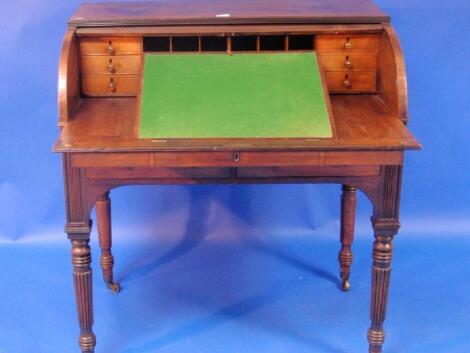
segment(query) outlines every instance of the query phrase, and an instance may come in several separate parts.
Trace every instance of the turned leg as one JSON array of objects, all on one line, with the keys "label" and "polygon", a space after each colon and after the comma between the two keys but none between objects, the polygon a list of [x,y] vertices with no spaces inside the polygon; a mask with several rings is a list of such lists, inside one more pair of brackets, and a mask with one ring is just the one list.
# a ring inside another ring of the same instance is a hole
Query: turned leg
[{"label": "turned leg", "polygon": [[397,223],[392,224],[378,220],[374,220],[374,227],[375,239],[373,249],[372,279],[371,298],[371,325],[368,332],[368,338],[370,346],[369,353],[381,353],[385,337],[383,325],[385,319],[390,281],[392,253],[392,240],[398,229]]},{"label": "turned leg", "polygon": [[111,252],[112,243],[111,224],[111,207],[110,203],[109,192],[105,192],[98,200],[95,205],[96,209],[99,243],[101,250],[100,262],[103,275],[103,279],[109,288],[115,293],[119,292],[120,288],[118,283],[113,282],[113,272],[114,258]]},{"label": "turned leg", "polygon": [[353,258],[351,246],[353,242],[356,207],[356,188],[348,185],[342,185],[341,208],[341,220],[340,231],[341,249],[338,256],[340,265],[340,275],[342,282],[342,290],[347,291],[350,289],[350,284],[349,280],[350,274],[350,269]]},{"label": "turned leg", "polygon": [[400,225],[398,220],[399,208],[399,201],[401,181],[401,166],[387,166],[382,168],[382,183],[381,190],[374,205],[374,215],[372,219],[375,240],[373,246],[371,280],[371,325],[368,331],[369,353],[381,353],[383,344],[385,339],[385,333],[383,325],[386,315],[386,310],[390,283],[392,254],[392,240],[397,233]]},{"label": "turned leg", "polygon": [[80,331],[79,343],[82,353],[93,353],[96,343],[96,339],[92,330],[93,320],[92,282],[92,271],[90,266],[91,262],[91,254],[89,244],[88,246],[89,240],[72,240],[72,253],[73,275]]}]

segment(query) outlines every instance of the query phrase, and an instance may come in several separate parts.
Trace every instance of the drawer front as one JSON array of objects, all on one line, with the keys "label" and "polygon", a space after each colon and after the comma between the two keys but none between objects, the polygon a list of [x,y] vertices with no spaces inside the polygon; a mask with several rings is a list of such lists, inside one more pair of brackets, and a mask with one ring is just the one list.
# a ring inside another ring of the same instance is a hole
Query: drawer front
[{"label": "drawer front", "polygon": [[96,38],[86,38],[80,38],[80,49],[81,55],[118,55],[141,54],[141,38],[125,37],[118,37]]},{"label": "drawer front", "polygon": [[320,63],[324,71],[375,71],[377,67],[377,55],[374,53],[323,53],[319,55]]},{"label": "drawer front", "polygon": [[376,91],[376,71],[368,72],[355,72],[325,72],[327,84],[328,89],[330,93],[347,93],[351,92],[358,93],[364,92],[365,93],[371,93]]},{"label": "drawer front", "polygon": [[[353,168],[362,167],[354,171],[350,170],[347,174],[352,175],[377,175],[379,170],[370,166],[399,165],[403,163],[403,151],[388,151],[384,152],[368,151],[333,151],[329,152],[319,151],[294,151],[290,152],[276,151],[247,151],[235,152],[227,151],[205,152],[196,152],[182,151],[180,152],[127,152],[117,153],[113,152],[91,153],[74,153],[70,156],[74,167],[94,168],[105,168],[112,167],[119,173],[127,173],[123,171],[118,172],[116,168],[126,168],[129,176],[138,177],[144,169],[148,172],[151,167],[154,171],[152,176],[161,176],[165,173],[169,178],[184,175],[194,177],[225,177],[231,172],[224,167],[233,167],[238,168],[239,176],[243,177],[266,176],[288,176],[285,167],[296,167],[288,173],[293,176],[324,175],[340,175],[338,170],[334,170],[330,167]],[[87,177],[118,177],[115,175],[105,175],[110,171],[103,169],[102,172],[87,173]],[[195,167],[205,167],[198,172],[189,172]],[[276,167],[269,170],[263,169],[262,173],[260,167]],[[242,167],[256,167],[251,172]],[[322,165],[322,169],[312,168]],[[159,173],[153,168],[160,169]],[[134,172],[128,168],[135,168]]]},{"label": "drawer front", "polygon": [[140,74],[141,60],[140,55],[126,55],[124,56],[82,56],[81,59],[82,72],[84,75],[93,74]]},{"label": "drawer front", "polygon": [[264,177],[268,178],[279,177],[330,177],[353,176],[375,176],[380,174],[380,166],[302,166],[299,167],[246,167],[238,168],[237,176],[240,178],[257,178]]},{"label": "drawer front", "polygon": [[149,178],[158,179],[221,179],[230,177],[230,168],[164,168],[142,167],[137,167],[121,168],[90,168],[86,170],[86,177],[94,179],[151,179]]},{"label": "drawer front", "polygon": [[93,96],[133,96],[137,94],[139,84],[140,80],[138,75],[86,75],[82,77],[82,91],[84,95]]},{"label": "drawer front", "polygon": [[316,42],[315,49],[319,52],[358,52],[371,51],[375,52],[378,51],[379,45],[379,35],[349,35],[320,35],[316,36]]}]

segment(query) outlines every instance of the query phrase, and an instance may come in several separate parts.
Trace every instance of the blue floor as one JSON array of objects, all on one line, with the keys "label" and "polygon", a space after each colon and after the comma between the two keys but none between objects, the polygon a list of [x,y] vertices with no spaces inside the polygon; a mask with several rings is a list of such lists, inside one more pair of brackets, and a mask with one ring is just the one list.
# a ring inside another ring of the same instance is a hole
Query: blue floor
[{"label": "blue floor", "polygon": [[[94,254],[94,277],[95,331],[98,343],[96,352],[142,353],[147,352],[176,353],[210,352],[229,353],[255,352],[278,353],[350,353],[367,351],[366,332],[369,322],[370,259],[371,241],[362,237],[354,244],[355,260],[352,273],[352,289],[348,294],[338,290],[337,267],[338,235],[292,234],[277,235],[245,233],[236,227],[237,231],[222,230],[225,236],[221,238],[216,230],[207,233],[196,231],[180,238],[139,236],[118,230],[113,250],[116,258],[115,274],[124,289],[116,296],[104,287],[100,277],[96,235],[92,243]],[[384,353],[470,353],[470,239],[463,237],[429,240],[402,232],[395,241],[395,256]],[[0,281],[2,289],[0,307],[0,353],[45,352],[77,352],[77,324],[72,284],[68,241],[37,242],[33,240],[0,243]]]}]

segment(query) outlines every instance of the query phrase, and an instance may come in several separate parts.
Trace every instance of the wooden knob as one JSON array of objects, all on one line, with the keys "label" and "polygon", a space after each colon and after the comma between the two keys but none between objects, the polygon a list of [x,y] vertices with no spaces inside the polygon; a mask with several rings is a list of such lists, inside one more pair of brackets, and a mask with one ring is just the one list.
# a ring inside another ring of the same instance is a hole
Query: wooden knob
[{"label": "wooden knob", "polygon": [[108,84],[109,91],[114,93],[116,91],[116,87],[114,81],[114,79],[112,78],[110,78],[109,85]]},{"label": "wooden knob", "polygon": [[349,57],[347,57],[344,65],[347,69],[352,69],[353,67],[351,60],[350,61]]},{"label": "wooden knob", "polygon": [[350,80],[347,78],[343,81],[345,82],[343,83],[346,88],[351,88],[352,84]]},{"label": "wooden knob", "polygon": [[241,161],[240,160],[240,153],[235,153],[234,157],[234,161],[237,162]]},{"label": "wooden knob", "polygon": [[112,45],[112,43],[113,42],[109,41],[108,49],[108,53],[111,55],[114,55],[115,51],[115,50]]},{"label": "wooden knob", "polygon": [[345,44],[345,48],[347,49],[351,49],[352,47],[352,43],[348,40],[350,39],[348,39]]},{"label": "wooden knob", "polygon": [[108,65],[108,71],[111,73],[115,73],[116,69],[112,62],[112,59],[110,59]]}]

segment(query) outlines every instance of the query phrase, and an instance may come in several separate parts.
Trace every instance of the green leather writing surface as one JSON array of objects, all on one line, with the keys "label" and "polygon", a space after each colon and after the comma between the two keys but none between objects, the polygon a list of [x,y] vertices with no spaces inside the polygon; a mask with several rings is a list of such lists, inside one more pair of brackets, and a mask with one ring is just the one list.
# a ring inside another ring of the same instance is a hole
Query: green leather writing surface
[{"label": "green leather writing surface", "polygon": [[144,138],[292,138],[298,137],[321,138],[333,137],[317,60],[315,53],[308,53],[295,53],[205,54],[145,54],[145,60],[141,104],[139,137]]}]

